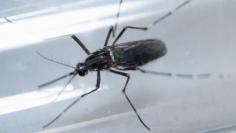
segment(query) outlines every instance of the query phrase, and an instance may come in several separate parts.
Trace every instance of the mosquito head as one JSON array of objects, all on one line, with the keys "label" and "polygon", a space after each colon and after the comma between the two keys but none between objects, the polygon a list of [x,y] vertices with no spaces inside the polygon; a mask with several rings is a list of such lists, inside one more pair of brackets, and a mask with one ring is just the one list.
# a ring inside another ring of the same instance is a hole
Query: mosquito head
[{"label": "mosquito head", "polygon": [[84,76],[88,74],[88,69],[86,67],[85,63],[78,63],[76,67],[76,70],[75,70],[77,74],[81,75],[79,76]]}]

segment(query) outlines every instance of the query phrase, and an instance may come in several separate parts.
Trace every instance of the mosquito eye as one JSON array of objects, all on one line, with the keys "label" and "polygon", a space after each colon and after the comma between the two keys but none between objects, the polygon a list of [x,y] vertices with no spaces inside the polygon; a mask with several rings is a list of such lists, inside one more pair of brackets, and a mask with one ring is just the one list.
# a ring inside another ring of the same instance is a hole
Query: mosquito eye
[{"label": "mosquito eye", "polygon": [[82,71],[78,71],[78,73],[80,76],[84,76],[87,75],[88,71],[86,70]]}]

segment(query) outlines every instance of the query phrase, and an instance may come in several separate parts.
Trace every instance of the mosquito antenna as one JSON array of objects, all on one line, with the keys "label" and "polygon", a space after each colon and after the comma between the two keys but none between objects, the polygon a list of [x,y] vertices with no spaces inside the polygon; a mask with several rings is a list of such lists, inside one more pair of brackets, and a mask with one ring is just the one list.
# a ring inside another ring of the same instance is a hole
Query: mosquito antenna
[{"label": "mosquito antenna", "polygon": [[51,59],[41,54],[40,52],[36,51],[37,54],[44,59],[51,62],[64,66],[68,67],[73,68],[75,69],[76,68],[72,66],[58,61]]},{"label": "mosquito antenna", "polygon": [[42,88],[49,85],[54,83],[65,78],[69,76],[75,75],[75,72],[71,72],[67,74],[59,77],[51,81],[45,83],[38,86],[38,88]]},{"label": "mosquito antenna", "polygon": [[113,37],[115,37],[115,35],[117,28],[120,15],[120,12],[121,6],[123,2],[123,0],[120,0],[119,5],[118,11],[116,15],[116,20],[113,32],[112,31],[113,35],[112,33]]}]

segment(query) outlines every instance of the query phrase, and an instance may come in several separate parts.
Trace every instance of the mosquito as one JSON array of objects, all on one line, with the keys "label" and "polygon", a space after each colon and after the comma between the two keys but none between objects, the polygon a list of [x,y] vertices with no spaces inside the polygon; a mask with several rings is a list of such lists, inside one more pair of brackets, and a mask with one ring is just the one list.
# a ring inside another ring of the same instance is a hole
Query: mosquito
[{"label": "mosquito", "polygon": [[[50,59],[38,52],[37,51],[38,55],[47,60],[54,63],[75,69],[67,74],[45,83],[38,86],[40,88],[47,86],[67,77],[71,77],[63,89],[74,79],[77,75],[82,77],[87,75],[89,71],[90,72],[96,71],[97,75],[96,88],[84,94],[77,98],[69,105],[59,114],[51,121],[47,124],[42,127],[46,128],[52,124],[57,120],[74,105],[81,99],[97,91],[100,87],[101,77],[100,73],[105,70],[118,75],[125,77],[126,81],[122,91],[125,97],[138,119],[145,128],[150,131],[149,127],[143,120],[138,113],[137,110],[131,101],[127,93],[127,86],[130,80],[130,75],[126,71],[138,71],[144,74],[151,74],[170,77],[174,74],[171,73],[151,71],[143,69],[140,67],[163,56],[167,54],[167,48],[164,42],[160,40],[156,39],[148,39],[128,42],[117,44],[119,40],[124,34],[128,29],[133,30],[147,31],[154,26],[167,18],[180,9],[189,4],[191,0],[186,0],[178,5],[172,10],[168,12],[150,24],[146,26],[142,27],[129,26],[125,26],[116,36],[115,33],[117,29],[117,22],[116,23],[115,26],[111,26],[108,31],[103,48],[99,49],[94,52],[90,52],[88,48],[83,44],[81,40],[74,35],[71,35],[71,37],[83,50],[88,56],[84,62],[79,62],[75,67]],[[177,77],[189,78],[193,78],[193,75],[189,74],[176,74]],[[118,21],[120,14],[120,8],[123,1],[124,0],[120,0],[119,10],[116,16],[116,21]],[[199,77],[206,78],[210,76],[209,74],[200,74]],[[114,40],[109,46],[108,44],[110,39],[113,34]],[[59,96],[62,92],[60,90]]]}]

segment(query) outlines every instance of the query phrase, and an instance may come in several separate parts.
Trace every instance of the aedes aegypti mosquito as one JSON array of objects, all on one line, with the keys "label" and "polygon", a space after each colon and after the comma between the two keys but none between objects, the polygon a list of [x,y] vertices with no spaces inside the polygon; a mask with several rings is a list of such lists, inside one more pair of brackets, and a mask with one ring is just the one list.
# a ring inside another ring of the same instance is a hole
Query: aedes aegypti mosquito
[{"label": "aedes aegypti mosquito", "polygon": [[[39,85],[39,88],[41,88],[56,82],[67,77],[71,77],[65,86],[62,90],[74,79],[76,75],[82,76],[86,76],[89,71],[97,71],[97,77],[96,88],[87,93],[82,95],[76,99],[56,117],[42,128],[46,128],[58,119],[70,108],[75,104],[82,98],[98,90],[100,86],[101,77],[100,76],[100,72],[103,70],[107,70],[112,73],[117,74],[123,76],[127,78],[126,82],[122,90],[123,94],[139,120],[146,129],[149,130],[151,129],[147,126],[138,113],[136,108],[132,103],[127,94],[127,86],[130,79],[130,75],[124,71],[132,70],[139,71],[145,74],[152,74],[164,76],[172,76],[172,74],[163,72],[157,72],[145,70],[139,67],[146,64],[151,61],[155,60],[163,56],[167,53],[167,49],[165,44],[163,41],[156,39],[150,39],[134,41],[117,44],[117,42],[124,34],[128,29],[146,31],[163,20],[170,16],[176,11],[182,8],[191,2],[187,0],[177,6],[173,10],[168,12],[159,18],[149,25],[145,27],[125,26],[119,33],[115,38],[111,45],[107,45],[112,34],[114,38],[117,27],[117,23],[120,13],[120,8],[123,1],[124,0],[120,0],[119,10],[116,16],[116,22],[115,26],[111,26],[108,31],[104,46],[103,48],[91,53],[86,47],[80,40],[80,39],[73,35],[71,37],[83,50],[88,56],[84,62],[80,62],[74,67],[51,59],[37,52],[41,57],[47,60],[64,66],[73,68],[75,70],[71,72],[58,78],[43,84]],[[194,76],[190,74],[176,74],[177,77],[191,78]],[[199,74],[198,77],[206,78],[210,76],[209,74]]]}]

